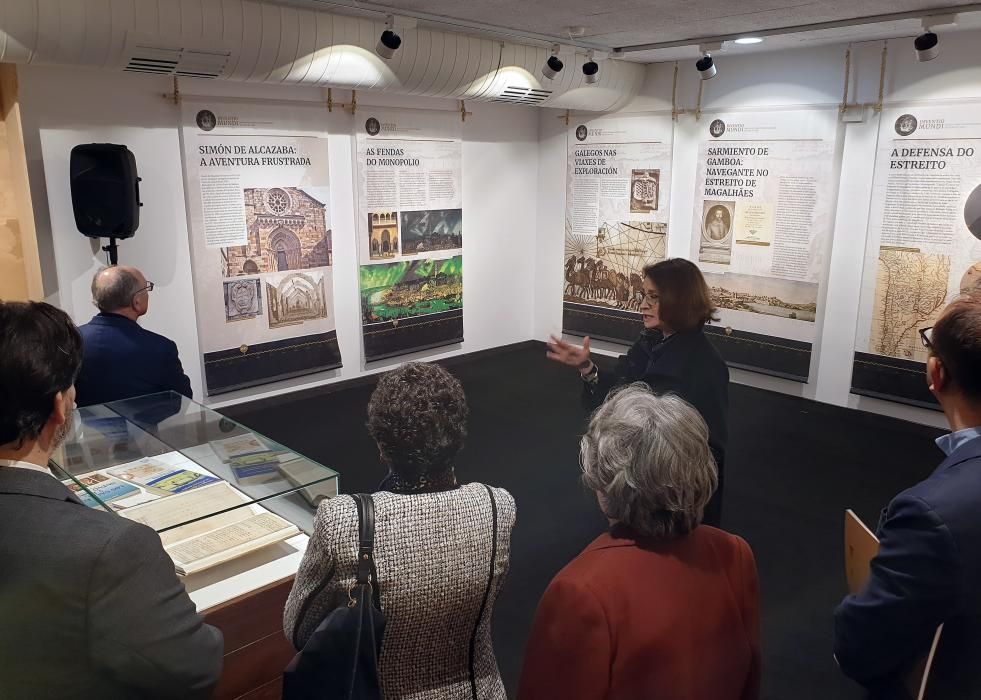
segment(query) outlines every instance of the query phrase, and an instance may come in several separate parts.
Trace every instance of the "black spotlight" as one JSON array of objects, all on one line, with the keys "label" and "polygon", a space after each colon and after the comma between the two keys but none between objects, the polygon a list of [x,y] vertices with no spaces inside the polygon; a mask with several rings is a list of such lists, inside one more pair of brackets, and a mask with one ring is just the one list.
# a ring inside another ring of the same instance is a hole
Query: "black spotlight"
[{"label": "black spotlight", "polygon": [[599,79],[599,66],[593,58],[592,53],[587,56],[587,60],[582,67],[582,71],[585,77],[585,82],[588,84],[595,84]]},{"label": "black spotlight", "polygon": [[402,41],[400,36],[393,30],[394,26],[394,17],[389,16],[386,21],[386,28],[383,32],[376,47],[376,51],[383,59],[391,59],[400,47]]},{"label": "black spotlight", "polygon": [[710,54],[706,53],[703,57],[696,62],[696,67],[702,80],[708,80],[716,76],[717,72],[717,69]]},{"label": "black spotlight", "polygon": [[939,40],[937,35],[931,31],[927,32],[915,38],[914,42],[914,46],[918,62],[925,62],[935,59],[939,54]]},{"label": "black spotlight", "polygon": [[561,47],[557,44],[552,46],[551,55],[547,60],[542,69],[542,73],[547,79],[551,80],[555,78],[559,72],[561,72],[564,66],[563,62],[557,57]]}]

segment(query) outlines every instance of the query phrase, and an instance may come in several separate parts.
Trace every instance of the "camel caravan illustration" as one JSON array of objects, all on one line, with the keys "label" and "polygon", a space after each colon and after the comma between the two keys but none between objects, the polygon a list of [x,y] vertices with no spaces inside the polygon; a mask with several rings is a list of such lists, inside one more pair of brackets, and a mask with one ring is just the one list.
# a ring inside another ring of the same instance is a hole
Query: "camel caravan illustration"
[{"label": "camel caravan illustration", "polygon": [[571,255],[565,263],[565,296],[567,301],[594,303],[599,301],[616,308],[638,310],[643,297],[642,276],[635,271],[628,276],[609,267],[601,260],[583,256]]}]

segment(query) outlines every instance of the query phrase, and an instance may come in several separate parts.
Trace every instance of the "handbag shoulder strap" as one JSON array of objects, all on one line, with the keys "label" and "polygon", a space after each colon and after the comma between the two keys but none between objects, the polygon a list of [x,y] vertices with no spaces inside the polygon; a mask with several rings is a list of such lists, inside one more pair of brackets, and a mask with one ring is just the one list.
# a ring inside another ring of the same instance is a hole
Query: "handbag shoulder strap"
[{"label": "handbag shoulder strap", "polygon": [[487,607],[494,579],[497,556],[498,524],[498,513],[496,499],[491,487],[484,485],[490,499],[492,527],[492,533],[490,559],[487,581],[483,596],[474,627],[471,635],[468,652],[471,690],[471,696],[474,700],[478,700],[476,657],[476,649],[477,635]]},{"label": "handbag shoulder strap", "polygon": [[359,524],[359,536],[356,573],[356,585],[369,585],[372,590],[372,596],[375,606],[380,609],[380,590],[373,552],[375,528],[375,516],[374,503],[371,494],[352,494],[357,507]]},{"label": "handbag shoulder strap", "polygon": [[374,506],[372,496],[365,494],[353,494],[357,506],[359,525],[359,538],[356,579],[358,584],[362,585],[371,583],[371,578],[373,563],[374,515]]}]

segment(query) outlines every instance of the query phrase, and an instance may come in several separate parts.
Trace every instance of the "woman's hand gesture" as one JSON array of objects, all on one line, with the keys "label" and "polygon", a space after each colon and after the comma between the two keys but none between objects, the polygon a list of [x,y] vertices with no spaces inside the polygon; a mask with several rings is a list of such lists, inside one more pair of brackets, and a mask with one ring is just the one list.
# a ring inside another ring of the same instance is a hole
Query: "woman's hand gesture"
[{"label": "woman's hand gesture", "polygon": [[582,373],[591,367],[589,344],[589,337],[584,338],[582,348],[568,343],[554,336],[550,336],[550,340],[547,344],[547,357],[552,360],[579,369]]}]

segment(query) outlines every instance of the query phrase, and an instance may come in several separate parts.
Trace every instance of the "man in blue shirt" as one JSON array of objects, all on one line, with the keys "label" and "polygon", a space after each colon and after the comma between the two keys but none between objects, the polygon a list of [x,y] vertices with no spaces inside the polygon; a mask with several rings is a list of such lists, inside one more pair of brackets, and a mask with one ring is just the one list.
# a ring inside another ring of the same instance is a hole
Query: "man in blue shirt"
[{"label": "man in blue shirt", "polygon": [[78,406],[86,406],[171,390],[192,398],[190,381],[183,370],[176,345],[172,340],[142,328],[137,322],[149,309],[149,293],[154,287],[137,268],[115,266],[101,269],[92,280],[92,296],[99,313],[79,329],[83,339],[83,363],[76,384]]},{"label": "man in blue shirt", "polygon": [[927,381],[944,412],[952,432],[936,440],[946,457],[930,477],[893,498],[878,529],[880,548],[871,565],[870,578],[862,591],[845,599],[835,612],[835,655],[843,671],[881,697],[902,697],[902,676],[929,651],[937,626],[944,626],[928,686],[930,698],[981,698],[981,295],[963,297],[949,304],[934,327],[919,332],[928,351]]}]

